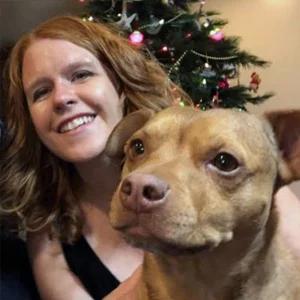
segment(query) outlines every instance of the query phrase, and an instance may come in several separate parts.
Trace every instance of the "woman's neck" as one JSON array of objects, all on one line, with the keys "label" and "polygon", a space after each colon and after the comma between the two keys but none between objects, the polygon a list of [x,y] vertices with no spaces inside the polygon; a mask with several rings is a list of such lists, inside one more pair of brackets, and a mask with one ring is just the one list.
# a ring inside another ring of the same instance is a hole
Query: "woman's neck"
[{"label": "woman's neck", "polygon": [[75,187],[77,191],[78,196],[82,203],[87,202],[89,203],[89,205],[95,206],[107,212],[111,198],[119,180],[120,174],[120,163],[103,154],[91,161],[82,163],[79,163],[75,165],[80,178],[79,186]]}]

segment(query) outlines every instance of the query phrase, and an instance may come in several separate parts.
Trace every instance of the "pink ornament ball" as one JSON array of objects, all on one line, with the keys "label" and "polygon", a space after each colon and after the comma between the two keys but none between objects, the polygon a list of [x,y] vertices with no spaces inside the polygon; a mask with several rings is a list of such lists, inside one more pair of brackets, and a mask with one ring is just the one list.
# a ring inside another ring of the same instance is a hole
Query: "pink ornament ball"
[{"label": "pink ornament ball", "polygon": [[133,32],[129,35],[129,39],[132,44],[137,45],[141,44],[142,43],[144,39],[144,34],[139,31],[135,31]]},{"label": "pink ornament ball", "polygon": [[224,39],[224,34],[221,30],[217,29],[216,30],[212,30],[210,33],[210,35],[209,35],[212,40],[218,42]]}]

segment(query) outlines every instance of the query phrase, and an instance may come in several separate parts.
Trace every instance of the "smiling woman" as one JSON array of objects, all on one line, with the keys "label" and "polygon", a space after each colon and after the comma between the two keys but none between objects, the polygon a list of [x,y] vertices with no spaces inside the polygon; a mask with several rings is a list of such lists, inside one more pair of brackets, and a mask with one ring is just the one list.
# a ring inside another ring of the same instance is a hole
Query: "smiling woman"
[{"label": "smiling woman", "polygon": [[119,95],[116,89],[99,60],[89,51],[65,40],[49,39],[41,39],[32,44],[25,53],[23,61],[23,83],[29,109],[34,126],[39,137],[45,146],[60,158],[73,163],[87,161],[99,155],[104,149],[108,137],[113,128],[122,118],[124,94]]},{"label": "smiling woman", "polygon": [[[97,23],[85,22],[79,18],[67,16],[48,20],[20,39],[12,50],[5,74],[7,82],[4,107],[4,114],[8,131],[7,145],[1,154],[1,172],[0,177],[1,213],[6,215],[12,224],[16,224],[19,230],[27,233],[27,240],[34,273],[40,294],[43,299],[90,299],[90,296],[101,299],[132,274],[142,260],[142,252],[126,244],[117,232],[112,229],[107,216],[112,194],[119,177],[120,163],[108,157],[104,151],[108,137],[114,127],[126,113],[142,108],[158,111],[172,104],[176,97],[188,98],[180,88],[175,86],[158,64],[130,44],[113,29]],[[62,249],[60,241],[65,243]],[[65,264],[67,260],[71,269]]]}]

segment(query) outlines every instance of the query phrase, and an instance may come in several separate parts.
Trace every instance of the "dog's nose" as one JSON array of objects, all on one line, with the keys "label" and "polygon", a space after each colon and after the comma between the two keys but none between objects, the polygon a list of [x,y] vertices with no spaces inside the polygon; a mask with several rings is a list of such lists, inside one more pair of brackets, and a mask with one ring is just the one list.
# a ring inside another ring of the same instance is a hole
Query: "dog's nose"
[{"label": "dog's nose", "polygon": [[165,201],[167,192],[170,189],[167,183],[153,175],[140,173],[136,173],[130,175],[124,179],[121,185],[120,192],[121,200],[124,207],[130,210],[137,212],[149,212],[159,206]]}]

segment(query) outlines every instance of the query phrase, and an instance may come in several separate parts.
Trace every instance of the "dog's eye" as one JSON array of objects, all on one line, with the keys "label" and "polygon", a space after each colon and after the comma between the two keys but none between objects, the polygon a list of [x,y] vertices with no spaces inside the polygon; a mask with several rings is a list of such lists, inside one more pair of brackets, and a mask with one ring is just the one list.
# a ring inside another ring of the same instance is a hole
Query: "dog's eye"
[{"label": "dog's eye", "polygon": [[143,154],[145,149],[144,150],[144,145],[142,140],[140,139],[135,139],[131,141],[130,145],[129,149],[130,148],[131,155],[135,156],[140,155],[142,155]]},{"label": "dog's eye", "polygon": [[228,153],[224,152],[223,152],[221,153],[220,153],[213,159],[212,164],[221,171],[226,172],[230,172],[238,168],[239,167],[239,163],[235,157]]}]

